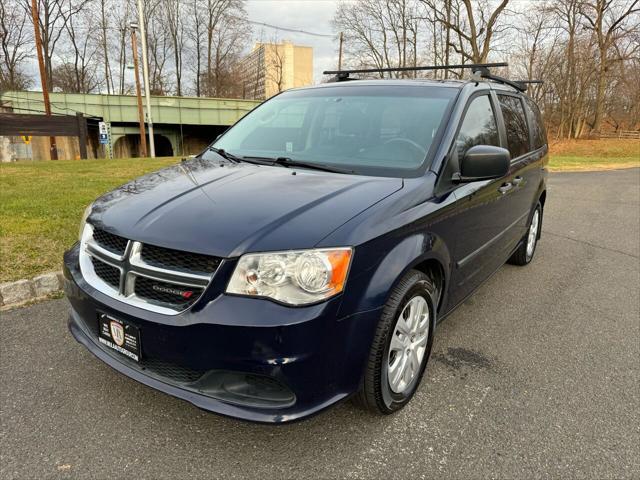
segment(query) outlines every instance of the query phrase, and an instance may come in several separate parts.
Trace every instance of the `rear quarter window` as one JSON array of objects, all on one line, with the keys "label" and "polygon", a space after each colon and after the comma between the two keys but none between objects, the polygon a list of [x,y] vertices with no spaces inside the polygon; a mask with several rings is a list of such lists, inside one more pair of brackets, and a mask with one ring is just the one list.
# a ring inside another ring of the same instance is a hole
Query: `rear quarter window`
[{"label": "rear quarter window", "polygon": [[508,148],[512,159],[519,157],[525,154],[530,150],[529,139],[529,131],[522,100],[517,97],[509,95],[500,95],[499,93],[498,97],[505,125],[506,131]]},{"label": "rear quarter window", "polygon": [[538,149],[544,146],[547,142],[547,140],[544,125],[541,113],[538,107],[532,99],[526,97],[525,104],[530,118],[532,119],[531,130],[532,141],[534,149]]}]

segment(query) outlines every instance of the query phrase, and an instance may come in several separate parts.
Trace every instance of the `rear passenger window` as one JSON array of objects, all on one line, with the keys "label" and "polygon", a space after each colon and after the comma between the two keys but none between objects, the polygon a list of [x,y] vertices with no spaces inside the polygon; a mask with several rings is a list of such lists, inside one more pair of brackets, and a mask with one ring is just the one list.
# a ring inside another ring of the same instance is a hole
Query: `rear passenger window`
[{"label": "rear passenger window", "polygon": [[461,158],[470,147],[477,145],[487,145],[500,146],[499,135],[494,113],[488,95],[482,95],[473,99],[467,110],[466,114],[458,135],[456,142],[458,153],[458,158]]},{"label": "rear passenger window", "polygon": [[508,148],[512,159],[525,154],[530,150],[529,145],[529,135],[528,128],[522,102],[518,97],[506,95],[498,95],[499,101],[505,124]]},{"label": "rear passenger window", "polygon": [[543,147],[547,143],[543,120],[539,109],[533,100],[526,98],[525,101],[525,106],[530,116],[533,120],[531,127],[531,131],[533,146],[534,150]]}]

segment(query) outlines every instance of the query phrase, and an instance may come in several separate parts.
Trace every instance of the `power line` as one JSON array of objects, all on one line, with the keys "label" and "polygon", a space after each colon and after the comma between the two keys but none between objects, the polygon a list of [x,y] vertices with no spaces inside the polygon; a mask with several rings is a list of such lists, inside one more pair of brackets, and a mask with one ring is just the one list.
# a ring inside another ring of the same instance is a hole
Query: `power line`
[{"label": "power line", "polygon": [[[288,32],[308,35],[317,37],[330,38],[337,38],[337,34],[332,34],[315,32],[276,25],[264,22],[256,21],[234,16],[229,17],[235,20],[245,21],[250,24]],[[78,26],[74,26],[74,31],[95,31],[95,28],[91,26],[86,26],[80,25]],[[113,26],[106,26],[105,29],[113,31],[122,31],[123,27]],[[128,30],[128,27],[123,29]]]},{"label": "power line", "polygon": [[299,33],[317,37],[336,38],[336,34],[326,34],[314,32],[311,32],[304,30],[278,26],[262,22],[247,20],[247,22],[254,25],[258,25],[278,30],[290,32],[295,33]]}]

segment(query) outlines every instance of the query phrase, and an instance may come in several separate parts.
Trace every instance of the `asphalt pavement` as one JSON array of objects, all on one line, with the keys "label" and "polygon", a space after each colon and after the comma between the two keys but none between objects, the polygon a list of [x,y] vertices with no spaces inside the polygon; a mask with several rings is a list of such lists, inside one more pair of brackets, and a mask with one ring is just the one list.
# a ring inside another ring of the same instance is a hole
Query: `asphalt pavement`
[{"label": "asphalt pavement", "polygon": [[347,401],[307,421],[283,426],[254,425],[210,414],[123,377],[93,357],[71,337],[66,328],[67,304],[63,298],[0,314],[0,478],[429,478],[438,477],[455,478],[640,478],[640,169],[593,173],[551,174],[542,237],[533,263],[525,268],[506,265],[437,329],[433,352],[424,380],[410,405],[396,415],[379,417],[363,412]]}]

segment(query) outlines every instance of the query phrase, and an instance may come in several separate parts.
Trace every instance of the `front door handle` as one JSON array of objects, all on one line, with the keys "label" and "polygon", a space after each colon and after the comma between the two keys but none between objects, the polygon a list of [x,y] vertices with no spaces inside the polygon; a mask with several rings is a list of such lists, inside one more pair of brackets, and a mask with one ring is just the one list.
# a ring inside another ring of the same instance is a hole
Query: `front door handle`
[{"label": "front door handle", "polygon": [[502,184],[498,189],[498,190],[500,193],[505,194],[513,188],[513,184],[509,182]]},{"label": "front door handle", "polygon": [[517,186],[523,181],[523,177],[519,176],[517,176],[513,179],[513,183],[516,187]]}]

